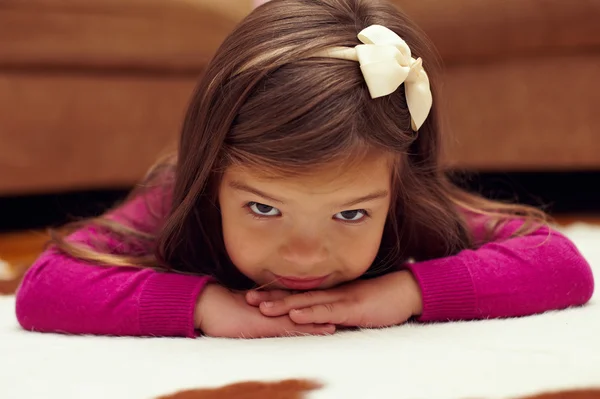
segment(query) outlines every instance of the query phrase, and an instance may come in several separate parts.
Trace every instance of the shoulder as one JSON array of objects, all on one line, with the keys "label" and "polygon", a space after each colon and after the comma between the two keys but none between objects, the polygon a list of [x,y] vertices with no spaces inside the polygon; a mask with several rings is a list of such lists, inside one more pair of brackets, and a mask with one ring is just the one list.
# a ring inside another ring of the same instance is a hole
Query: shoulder
[{"label": "shoulder", "polygon": [[481,213],[466,210],[462,210],[461,213],[464,219],[466,226],[471,234],[475,245],[479,246],[488,242],[503,241],[508,239],[542,234],[547,235],[554,232],[548,222],[534,217],[507,214]]},{"label": "shoulder", "polygon": [[162,183],[151,186],[138,186],[133,189],[127,198],[107,213],[107,217],[118,222],[123,223],[140,230],[148,232],[155,230],[157,225],[168,216],[171,208],[173,196],[173,185],[170,183]]}]

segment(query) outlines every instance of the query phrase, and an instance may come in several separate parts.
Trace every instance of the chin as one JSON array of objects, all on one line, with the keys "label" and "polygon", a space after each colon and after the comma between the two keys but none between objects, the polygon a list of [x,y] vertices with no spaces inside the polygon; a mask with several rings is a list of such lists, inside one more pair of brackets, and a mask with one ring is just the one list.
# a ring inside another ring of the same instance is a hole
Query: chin
[{"label": "chin", "polygon": [[359,275],[355,277],[345,278],[342,276],[335,272],[331,275],[317,287],[309,288],[291,288],[281,283],[272,272],[266,272],[266,274],[262,274],[256,278],[248,277],[253,281],[263,290],[281,290],[301,292],[330,289],[357,279],[361,276]]},{"label": "chin", "polygon": [[329,289],[338,286],[347,282],[347,280],[337,280],[335,281],[327,282],[322,285],[319,289]]}]

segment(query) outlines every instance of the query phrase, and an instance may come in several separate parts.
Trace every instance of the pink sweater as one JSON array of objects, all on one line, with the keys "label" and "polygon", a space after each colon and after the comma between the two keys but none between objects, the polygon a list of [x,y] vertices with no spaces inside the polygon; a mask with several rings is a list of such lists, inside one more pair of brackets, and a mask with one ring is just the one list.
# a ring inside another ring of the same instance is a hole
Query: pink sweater
[{"label": "pink sweater", "polygon": [[[405,265],[415,276],[422,290],[423,312],[419,319],[423,322],[479,319],[522,316],[584,304],[591,298],[594,288],[593,276],[589,265],[571,241],[556,231],[543,227],[531,234],[517,238],[508,238],[521,222],[515,222],[506,225],[494,240],[476,250],[465,250],[454,256]],[[142,336],[174,336],[197,337],[194,327],[194,311],[196,300],[207,282],[205,277],[158,272],[148,269],[93,266],[48,249],[37,260],[27,273],[17,293],[16,312],[19,323],[27,330],[64,333]],[[135,220],[137,226],[149,230],[153,229],[144,200],[137,198],[117,209],[114,218],[125,216],[130,220]],[[72,236],[73,240],[87,241],[96,232],[84,228]],[[484,218],[475,218],[470,221],[476,236],[482,234]],[[110,237],[103,237],[112,249],[119,250],[122,244]]]}]

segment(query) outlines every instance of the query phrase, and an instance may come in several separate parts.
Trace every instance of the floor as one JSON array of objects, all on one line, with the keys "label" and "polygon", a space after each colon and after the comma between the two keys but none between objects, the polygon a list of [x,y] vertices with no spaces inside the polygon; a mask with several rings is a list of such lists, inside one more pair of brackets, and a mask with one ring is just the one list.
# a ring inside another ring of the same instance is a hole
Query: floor
[{"label": "floor", "polygon": [[[9,265],[5,273],[0,273],[0,275],[5,274],[4,278],[0,277],[0,294],[10,294],[14,292],[23,274],[29,265],[33,262],[43,249],[48,239],[47,232],[36,230],[21,232],[0,234],[0,259],[4,261]],[[555,217],[556,221],[562,225],[566,225],[577,222],[582,222],[600,225],[600,215],[565,215]]]},{"label": "floor", "polygon": [[4,267],[0,274],[0,295],[12,294],[17,287],[23,274],[44,249],[45,245],[49,238],[48,234],[44,231],[23,231],[25,232],[6,233],[0,234],[0,260],[5,263]]}]

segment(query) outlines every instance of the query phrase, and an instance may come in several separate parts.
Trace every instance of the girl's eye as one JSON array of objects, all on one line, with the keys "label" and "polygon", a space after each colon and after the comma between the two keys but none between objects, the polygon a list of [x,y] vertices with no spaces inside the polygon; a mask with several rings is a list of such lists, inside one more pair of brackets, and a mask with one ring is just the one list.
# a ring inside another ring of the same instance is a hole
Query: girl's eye
[{"label": "girl's eye", "polygon": [[336,218],[343,221],[350,222],[358,222],[362,220],[367,216],[368,216],[367,212],[364,210],[360,209],[358,210],[353,210],[343,211],[339,213],[336,214],[335,217]]},{"label": "girl's eye", "polygon": [[258,216],[276,216],[280,215],[280,211],[276,208],[263,204],[255,202],[251,202],[247,205],[253,213]]}]

